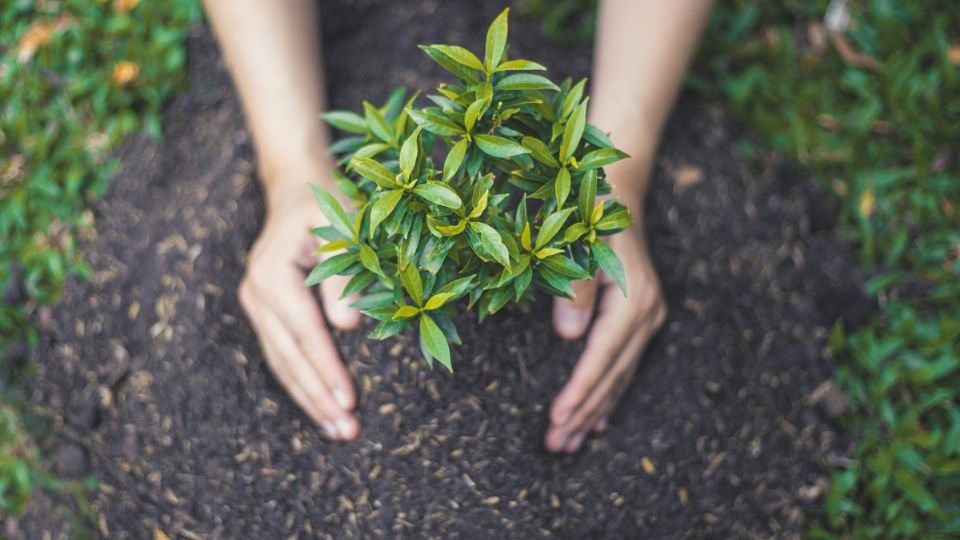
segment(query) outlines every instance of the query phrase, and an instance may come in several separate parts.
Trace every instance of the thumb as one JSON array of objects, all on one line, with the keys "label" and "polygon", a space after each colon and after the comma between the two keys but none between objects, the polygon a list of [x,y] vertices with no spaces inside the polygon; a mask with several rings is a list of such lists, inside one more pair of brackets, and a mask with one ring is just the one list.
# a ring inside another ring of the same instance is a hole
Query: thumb
[{"label": "thumb", "polygon": [[344,288],[350,279],[350,276],[331,276],[320,284],[320,295],[327,319],[334,327],[344,330],[349,330],[357,328],[361,321],[361,315],[359,311],[349,305],[357,298],[357,294],[346,298],[340,298]]},{"label": "thumb", "polygon": [[577,281],[572,284],[575,294],[574,299],[559,298],[555,299],[553,314],[553,322],[556,332],[565,339],[574,340],[583,336],[589,325],[593,311],[597,290],[597,279],[587,281]]}]

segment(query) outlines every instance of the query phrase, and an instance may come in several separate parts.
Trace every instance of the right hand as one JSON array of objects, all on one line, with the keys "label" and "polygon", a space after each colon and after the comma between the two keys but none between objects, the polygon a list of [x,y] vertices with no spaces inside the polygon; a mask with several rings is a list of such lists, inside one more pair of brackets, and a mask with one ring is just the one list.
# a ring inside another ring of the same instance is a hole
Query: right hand
[{"label": "right hand", "polygon": [[[267,216],[263,228],[250,252],[244,277],[239,288],[240,303],[253,325],[271,371],[297,404],[335,440],[353,440],[360,432],[359,422],[351,412],[356,403],[356,395],[350,375],[339,356],[320,309],[311,290],[303,286],[306,274],[319,260],[312,252],[323,242],[309,230],[326,222],[304,182],[279,192],[279,187],[270,191]],[[339,299],[348,278],[336,276],[322,282],[320,294],[327,321],[339,329],[355,329],[360,323],[360,313],[348,305],[352,299]]]}]

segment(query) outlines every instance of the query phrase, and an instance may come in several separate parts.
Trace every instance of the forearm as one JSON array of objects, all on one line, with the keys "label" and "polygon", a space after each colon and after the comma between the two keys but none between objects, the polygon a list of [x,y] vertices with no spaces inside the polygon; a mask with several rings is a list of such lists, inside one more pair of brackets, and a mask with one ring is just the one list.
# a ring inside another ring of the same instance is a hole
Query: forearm
[{"label": "forearm", "polygon": [[326,153],[329,142],[329,132],[319,117],[326,107],[316,0],[204,0],[206,10],[238,91],[256,151],[268,205],[305,186],[308,181],[317,182],[332,169],[332,162]]},{"label": "forearm", "polygon": [[606,168],[615,186],[615,193],[627,202],[639,204],[646,192],[649,168],[662,130],[681,85],[712,5],[712,0],[602,0],[598,20],[593,76],[590,121],[601,129],[610,132],[616,145],[633,157]]}]

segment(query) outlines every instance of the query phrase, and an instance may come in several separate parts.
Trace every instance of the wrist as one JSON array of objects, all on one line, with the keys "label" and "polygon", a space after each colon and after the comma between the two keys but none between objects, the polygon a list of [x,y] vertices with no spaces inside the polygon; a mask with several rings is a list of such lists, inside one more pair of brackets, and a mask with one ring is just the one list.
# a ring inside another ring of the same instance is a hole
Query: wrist
[{"label": "wrist", "polygon": [[339,191],[332,179],[331,173],[336,165],[326,154],[318,157],[312,157],[294,162],[287,162],[271,166],[265,164],[261,166],[260,171],[266,206],[268,213],[276,212],[289,206],[293,200],[312,200],[308,184],[317,185],[329,191],[339,198]]}]

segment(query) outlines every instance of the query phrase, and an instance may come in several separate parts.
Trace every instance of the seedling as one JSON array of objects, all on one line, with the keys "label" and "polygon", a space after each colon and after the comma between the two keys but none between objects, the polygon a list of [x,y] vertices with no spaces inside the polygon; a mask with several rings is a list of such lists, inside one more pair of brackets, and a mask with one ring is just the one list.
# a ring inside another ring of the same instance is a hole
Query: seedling
[{"label": "seedling", "polygon": [[626,293],[623,265],[601,237],[619,232],[631,224],[630,212],[617,201],[596,199],[611,192],[602,167],[627,157],[603,132],[586,122],[588,98],[584,96],[585,80],[557,85],[538,73],[547,69],[534,61],[507,58],[508,8],[489,26],[483,60],[465,48],[452,45],[421,45],[422,51],[457,78],[457,83],[441,85],[429,98],[432,106],[415,108],[416,94],[406,100],[406,91],[398,89],[381,108],[364,101],[362,114],[346,111],[329,111],[324,120],[350,135],[331,147],[345,173],[334,172],[339,189],[358,204],[351,216],[328,191],[311,185],[329,225],[314,230],[326,242],[317,253],[336,253],[316,266],[305,281],[309,287],[335,275],[352,276],[342,295],[363,294],[353,305],[380,323],[369,336],[381,340],[416,325],[423,354],[430,366],[435,359],[452,371],[449,343],[461,343],[450,315],[455,301],[466,296],[469,309],[476,309],[480,321],[509,304],[528,305],[536,289],[568,298],[573,296],[572,281],[593,278],[600,268]]}]

